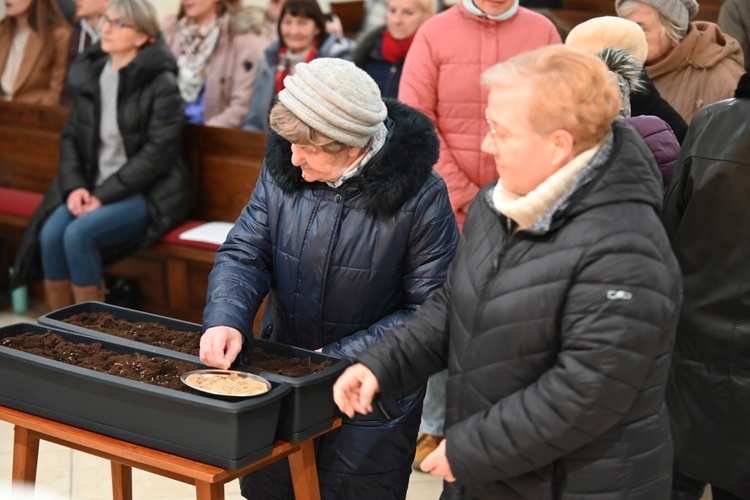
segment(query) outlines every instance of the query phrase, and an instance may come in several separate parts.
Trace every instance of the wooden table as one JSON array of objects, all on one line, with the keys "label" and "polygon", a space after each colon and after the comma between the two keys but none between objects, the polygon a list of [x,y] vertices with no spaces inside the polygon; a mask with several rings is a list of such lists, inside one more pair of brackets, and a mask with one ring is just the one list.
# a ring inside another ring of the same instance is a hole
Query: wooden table
[{"label": "wooden table", "polygon": [[186,483],[195,485],[197,500],[224,500],[224,484],[288,456],[296,500],[320,500],[313,442],[314,438],[340,426],[342,422],[338,417],[328,429],[304,441],[297,443],[276,440],[273,450],[269,456],[236,470],[229,470],[113,438],[6,407],[0,406],[0,419],[15,425],[14,434],[12,476],[13,481],[35,484],[40,439],[103,458],[111,462],[113,500],[132,500],[132,467]]}]

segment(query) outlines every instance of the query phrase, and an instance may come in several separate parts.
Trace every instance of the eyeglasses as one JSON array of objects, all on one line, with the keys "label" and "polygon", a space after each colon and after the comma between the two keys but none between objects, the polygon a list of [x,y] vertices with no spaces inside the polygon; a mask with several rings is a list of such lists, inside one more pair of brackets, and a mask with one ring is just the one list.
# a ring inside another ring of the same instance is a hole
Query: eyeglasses
[{"label": "eyeglasses", "polygon": [[496,148],[499,149],[504,146],[513,145],[517,144],[517,140],[525,139],[535,134],[513,134],[500,132],[496,129],[494,124],[489,115],[487,107],[485,110],[485,118],[488,128],[488,132]]},{"label": "eyeglasses", "polygon": [[118,31],[124,28],[128,28],[135,29],[130,25],[125,23],[119,19],[111,19],[106,15],[102,15],[102,27],[108,25],[112,27],[114,31]]},{"label": "eyeglasses", "polygon": [[490,118],[489,114],[489,110],[485,107],[485,118],[488,128],[488,132],[496,148],[499,148],[499,142],[498,142],[500,138],[494,124]]}]

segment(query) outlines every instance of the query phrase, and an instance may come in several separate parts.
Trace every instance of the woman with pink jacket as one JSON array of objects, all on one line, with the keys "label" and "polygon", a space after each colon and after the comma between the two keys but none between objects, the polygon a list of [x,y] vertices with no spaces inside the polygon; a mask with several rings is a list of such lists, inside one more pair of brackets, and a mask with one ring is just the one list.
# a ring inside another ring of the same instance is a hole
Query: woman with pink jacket
[{"label": "woman with pink jacket", "polygon": [[[496,180],[498,176],[493,157],[480,152],[482,141],[487,132],[485,114],[489,90],[476,84],[485,70],[522,52],[561,42],[557,29],[546,17],[519,6],[518,0],[461,0],[457,5],[430,19],[419,28],[405,61],[399,89],[399,100],[426,114],[435,125],[440,141],[440,156],[434,168],[446,182],[452,207],[461,230],[470,202],[483,186]],[[440,443],[444,437],[446,371],[433,375],[429,380],[414,465],[417,470],[421,463]]]},{"label": "woman with pink jacket", "polygon": [[243,9],[241,0],[193,0],[182,3],[179,14],[166,17],[162,23],[162,30],[166,41],[177,60],[179,69],[179,89],[184,102],[186,115],[189,123],[226,128],[240,128],[251,99],[258,62],[265,48],[274,37],[267,27],[264,11],[258,8],[250,7]]},{"label": "woman with pink jacket", "polygon": [[485,113],[488,91],[478,86],[480,74],[486,69],[517,54],[546,45],[561,42],[558,32],[548,19],[518,5],[518,0],[463,0],[454,7],[434,17],[421,26],[407,56],[400,84],[399,100],[425,113],[435,123],[441,142],[440,158],[435,168],[448,185],[450,200],[461,228],[469,203],[481,187],[497,178],[496,168],[491,157],[480,152],[480,145],[486,132]]}]

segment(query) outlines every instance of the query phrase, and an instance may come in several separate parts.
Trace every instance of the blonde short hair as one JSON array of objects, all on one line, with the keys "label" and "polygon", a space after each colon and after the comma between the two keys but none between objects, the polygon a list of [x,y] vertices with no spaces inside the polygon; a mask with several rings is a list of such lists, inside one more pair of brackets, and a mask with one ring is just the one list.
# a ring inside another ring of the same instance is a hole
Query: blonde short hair
[{"label": "blonde short hair", "polygon": [[[660,35],[663,41],[666,38],[670,39],[676,45],[680,43],[685,37],[687,33],[687,28],[682,28],[664,16],[656,9],[654,9],[659,18],[661,29]],[[626,0],[616,7],[616,13],[621,17],[626,17],[633,13],[637,6],[642,3],[635,0]]]},{"label": "blonde short hair", "polygon": [[159,35],[160,31],[157,12],[152,4],[147,0],[109,0],[107,6],[107,10],[113,10],[124,24],[130,26],[138,32],[145,34],[151,39],[156,39]]},{"label": "blonde short hair", "polygon": [[292,144],[305,145],[310,145],[319,147],[325,152],[333,154],[337,153],[348,147],[347,145],[337,141],[321,133],[304,123],[281,102],[276,102],[271,111],[269,119],[270,128]]},{"label": "blonde short hair", "polygon": [[595,56],[563,45],[550,45],[515,56],[486,70],[481,77],[482,84],[494,90],[528,91],[530,98],[525,102],[528,106],[526,113],[529,126],[539,134],[548,134],[559,129],[569,131],[575,140],[574,153],[578,154],[603,141],[609,133],[612,123],[619,112],[622,104],[619,90],[612,83],[612,77],[604,62]]}]

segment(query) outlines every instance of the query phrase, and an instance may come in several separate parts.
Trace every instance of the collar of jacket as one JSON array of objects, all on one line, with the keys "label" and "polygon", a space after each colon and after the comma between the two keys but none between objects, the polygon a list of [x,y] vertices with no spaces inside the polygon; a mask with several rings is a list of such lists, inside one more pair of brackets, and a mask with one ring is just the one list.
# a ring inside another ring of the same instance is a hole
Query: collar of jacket
[{"label": "collar of jacket", "polygon": [[[141,48],[134,60],[120,71],[120,87],[127,86],[126,93],[130,93],[128,89],[142,87],[158,75],[166,71],[177,74],[177,67],[175,59],[161,34],[156,41]],[[88,47],[72,64],[68,73],[67,88],[74,92],[83,92],[96,95],[99,91],[99,76],[109,56],[101,50],[101,41]]]},{"label": "collar of jacket", "polygon": [[[663,190],[661,175],[651,152],[645,144],[636,130],[621,120],[615,120],[612,125],[611,146],[606,142],[579,177],[576,183],[564,198],[560,200],[536,223],[526,231],[532,234],[544,234],[562,225],[567,220],[593,208],[613,203],[630,202],[649,204],[657,213],[661,213]],[[492,206],[492,194],[494,183],[483,192],[484,200]]]},{"label": "collar of jacket", "polygon": [[[439,142],[433,125],[427,117],[406,105],[390,99],[385,99],[389,115],[385,122],[388,129],[386,142],[377,154],[366,164],[361,175],[344,184],[340,189],[358,189],[363,199],[367,214],[373,218],[380,219],[390,217],[396,214],[406,201],[415,196],[430,176],[439,153]],[[269,134],[264,163],[270,175],[284,192],[293,192],[308,188],[313,184],[331,189],[323,183],[308,183],[302,179],[300,169],[291,164],[291,143],[271,130]]]},{"label": "collar of jacket", "polygon": [[738,62],[740,66],[744,66],[744,59],[738,42],[732,38],[726,37],[716,24],[703,21],[695,21],[690,23],[689,30],[684,39],[662,60],[646,67],[649,77],[653,79],[675,70],[690,66],[699,69],[711,69],[725,59],[729,58]]}]

